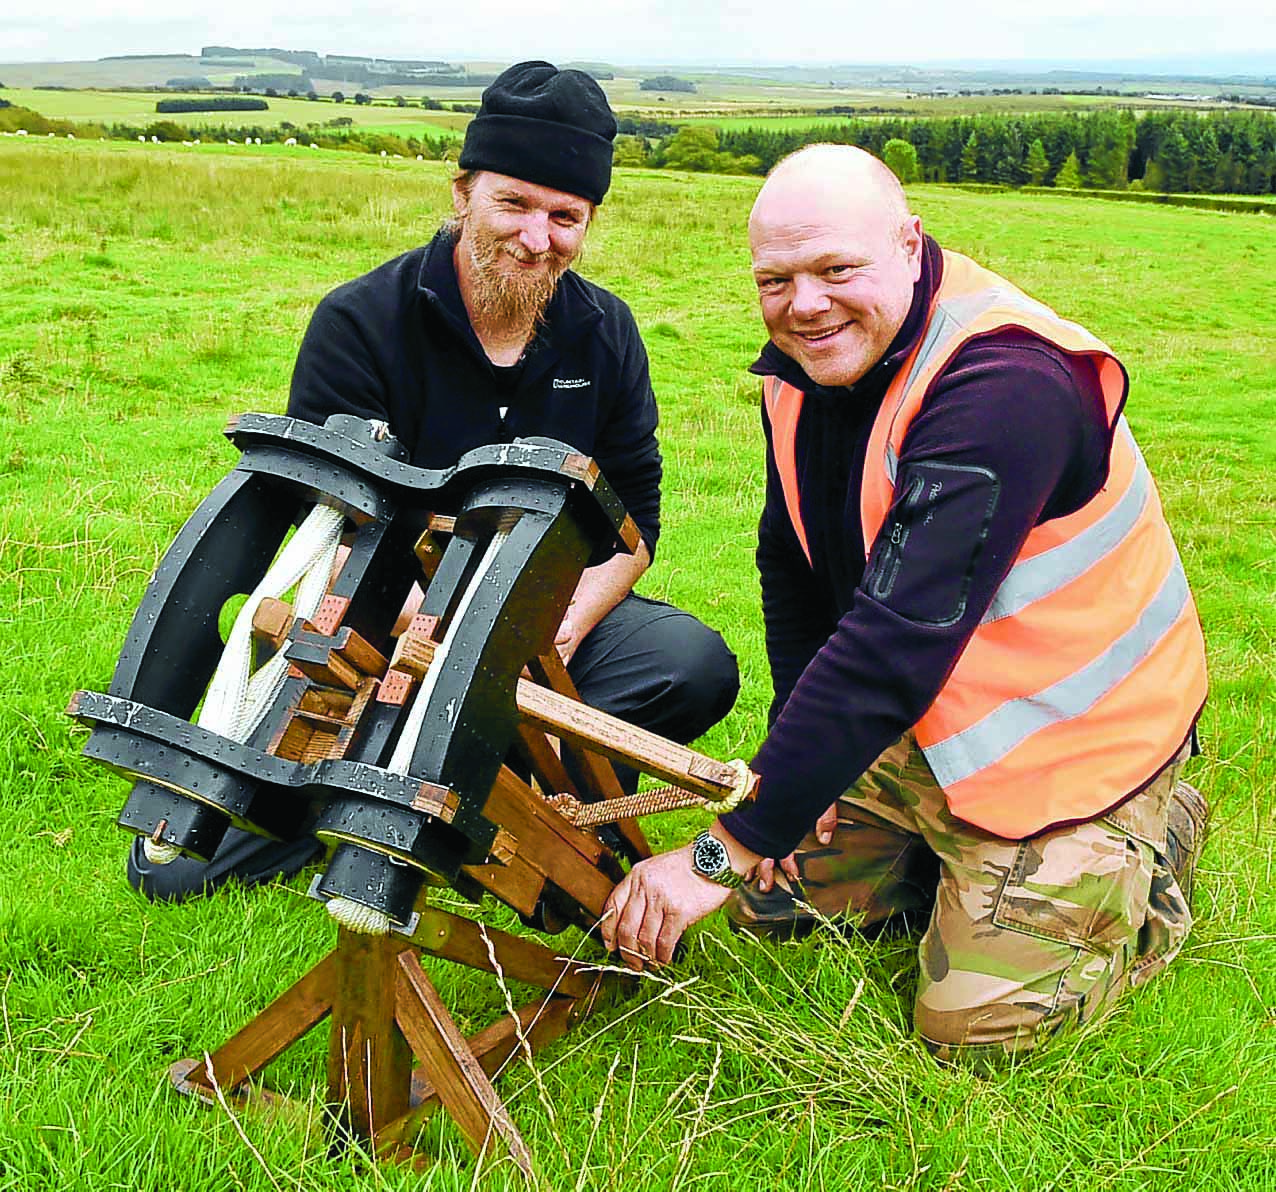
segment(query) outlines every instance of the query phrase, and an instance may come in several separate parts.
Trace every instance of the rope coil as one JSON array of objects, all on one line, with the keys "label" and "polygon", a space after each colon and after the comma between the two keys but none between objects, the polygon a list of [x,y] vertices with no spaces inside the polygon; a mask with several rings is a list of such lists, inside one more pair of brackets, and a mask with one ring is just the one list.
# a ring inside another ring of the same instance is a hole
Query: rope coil
[{"label": "rope coil", "polygon": [[148,862],[155,865],[166,865],[177,859],[181,854],[181,850],[178,846],[161,841],[157,842],[145,837],[143,843],[143,851]]},{"label": "rope coil", "polygon": [[569,822],[580,828],[588,828],[667,811],[698,807],[725,813],[733,810],[752,793],[756,785],[756,777],[743,760],[735,758],[726,764],[736,773],[736,781],[730,793],[721,800],[707,799],[675,785],[669,785],[621,798],[585,804],[571,794],[561,793],[546,797],[546,802]]},{"label": "rope coil", "polygon": [[326,905],[329,916],[340,926],[354,933],[381,936],[388,935],[391,925],[390,917],[383,912],[345,897],[333,897],[327,901]]},{"label": "rope coil", "polygon": [[[295,615],[304,619],[313,616],[326,592],[346,518],[339,510],[317,504],[280,553],[238,613],[196,719],[196,725],[237,742],[244,742],[254,731],[278,695],[286,679],[289,665],[282,648],[254,673],[250,673],[253,655],[252,622],[263,599],[280,597],[296,586]],[[179,858],[182,850],[166,842],[146,839],[143,846],[148,862],[164,866]]]}]

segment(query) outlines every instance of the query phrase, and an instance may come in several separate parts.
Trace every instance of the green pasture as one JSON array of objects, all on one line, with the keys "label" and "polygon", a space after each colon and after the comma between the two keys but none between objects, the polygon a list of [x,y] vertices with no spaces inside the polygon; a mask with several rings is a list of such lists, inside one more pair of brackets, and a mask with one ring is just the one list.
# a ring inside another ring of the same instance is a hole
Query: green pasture
[{"label": "green pasture", "polygon": [[[199,57],[187,55],[173,55],[164,57],[111,58],[85,61],[6,63],[0,66],[0,80],[9,88],[52,86],[76,88],[105,88],[163,86],[169,78],[205,76],[215,83],[231,83],[236,74],[246,73],[244,69],[204,68]],[[271,60],[274,69],[296,69]]]},{"label": "green pasture", "polygon": [[[641,91],[639,77],[620,77],[602,84],[614,109],[622,115],[675,123],[709,123],[723,129],[758,128],[785,131],[835,124],[840,117],[816,114],[818,109],[838,106],[855,108],[857,114],[872,115],[876,109],[895,115],[948,117],[990,112],[1019,113],[1088,110],[1137,102],[1141,109],[1168,105],[1164,102],[1112,96],[918,96],[899,91],[857,91],[705,76],[697,82],[697,93]],[[159,119],[172,119],[192,129],[215,129],[253,125],[273,128],[286,121],[300,128],[345,116],[357,127],[400,135],[438,135],[463,131],[471,117],[469,113],[421,109],[419,101],[424,93],[444,102],[478,102],[480,89],[424,86],[375,88],[314,78],[320,99],[266,97],[267,112],[156,113],[156,103],[162,98],[205,98],[192,93],[89,89],[52,90],[9,84],[3,98],[54,119],[143,126]],[[355,105],[352,96],[360,89],[377,96],[373,105]],[[333,89],[344,91],[346,102],[335,105],[328,96]],[[403,94],[409,106],[397,107],[393,99]],[[5,81],[8,68],[0,67],[0,81]]]},{"label": "green pasture", "polygon": [[[175,906],[150,906],[133,895],[122,876],[126,837],[113,825],[126,787],[79,756],[86,733],[62,715],[71,691],[106,688],[133,608],[174,532],[237,457],[219,431],[235,412],[283,410],[293,356],[313,306],[329,288],[426,239],[448,209],[445,166],[325,153],[293,155],[5,139],[0,144],[0,689],[0,1192],[461,1189],[477,1186],[459,1135],[439,1118],[421,1142],[443,1162],[423,1173],[369,1164],[358,1152],[329,1152],[320,1117],[324,1040],[317,1035],[275,1063],[270,1080],[304,1107],[275,1117],[197,1106],[167,1088],[167,1065],[217,1045],[328,950],[333,932],[298,880]],[[990,1079],[936,1066],[909,1033],[916,941],[826,936],[774,947],[734,938],[718,920],[692,931],[685,958],[527,1064],[515,1063],[498,1083],[550,1189],[1202,1190],[1276,1189],[1276,945],[1273,714],[1276,644],[1276,307],[1271,300],[1276,240],[1254,216],[919,187],[910,196],[929,229],[1090,327],[1123,355],[1134,381],[1127,413],[1159,483],[1206,626],[1213,686],[1191,775],[1214,803],[1214,827],[1198,879],[1198,923],[1184,953],[1165,976],[1128,998],[1101,1028],[1048,1046],[1032,1061]],[[620,170],[589,243],[582,271],[627,298],[645,334],[662,409],[666,528],[643,590],[682,603],[721,630],[740,659],[744,687],[735,711],[700,744],[713,755],[749,757],[763,736],[768,684],[752,555],[763,477],[756,380],[744,371],[761,343],[743,227],[758,179]],[[504,994],[480,978],[432,973],[466,1031],[502,1014]],[[687,811],[648,825],[659,845],[680,844],[707,816]],[[506,1168],[481,1186],[514,1186]]]},{"label": "green pasture", "polygon": [[[761,128],[778,131],[798,130],[837,122],[838,116],[816,114],[815,107],[852,107],[856,117],[870,117],[876,114],[916,117],[949,117],[996,113],[1009,115],[1048,112],[1091,111],[1103,108],[1137,105],[1140,109],[1182,105],[1121,95],[917,95],[900,92],[851,92],[839,91],[827,96],[817,104],[807,103],[805,113],[776,100],[770,107],[742,98],[735,108],[722,103],[708,110],[679,106],[678,123],[711,123],[722,129]],[[678,102],[671,92],[667,97],[670,103]],[[648,110],[646,114],[659,117],[662,113]]]},{"label": "green pasture", "polygon": [[354,125],[405,136],[425,134],[436,138],[442,134],[465,129],[470,114],[426,110],[417,105],[401,108],[391,104],[354,104],[352,89],[346,91],[347,101],[338,105],[325,97],[318,100],[266,97],[267,111],[157,112],[156,103],[165,98],[209,98],[193,93],[170,93],[76,90],[63,91],[5,88],[4,97],[17,106],[30,108],[49,118],[108,125],[118,123],[142,127],[159,120],[171,120],[191,129],[237,128],[246,126],[275,127],[286,121],[302,129],[309,124],[322,124],[340,117],[349,118]]}]

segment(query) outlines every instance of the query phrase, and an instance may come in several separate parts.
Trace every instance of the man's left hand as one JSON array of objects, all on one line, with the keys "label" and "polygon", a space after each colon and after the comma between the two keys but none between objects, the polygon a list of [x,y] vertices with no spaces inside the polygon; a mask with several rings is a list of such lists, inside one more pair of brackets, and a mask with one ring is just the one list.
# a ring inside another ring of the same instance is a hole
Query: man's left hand
[{"label": "man's left hand", "polygon": [[671,962],[675,946],[686,929],[721,907],[728,900],[731,890],[696,874],[692,868],[691,849],[689,845],[651,858],[636,864],[608,897],[600,927],[604,942],[609,952],[619,948],[623,963],[640,972],[648,965],[662,965]]}]

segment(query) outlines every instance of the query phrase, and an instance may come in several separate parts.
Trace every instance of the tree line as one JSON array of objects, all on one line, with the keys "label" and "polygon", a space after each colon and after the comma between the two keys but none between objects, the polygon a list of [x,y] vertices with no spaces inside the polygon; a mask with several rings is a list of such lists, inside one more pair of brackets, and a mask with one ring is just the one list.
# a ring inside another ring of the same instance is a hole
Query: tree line
[{"label": "tree line", "polygon": [[399,135],[368,128],[355,127],[351,117],[341,117],[300,127],[284,120],[276,126],[248,126],[193,129],[169,119],[160,119],[143,126],[120,123],[104,124],[53,119],[21,106],[0,102],[0,132],[13,133],[20,129],[31,135],[71,136],[79,139],[140,140],[168,143],[189,143],[201,138],[208,143],[225,142],[266,144],[293,141],[322,148],[391,156],[456,160],[461,143],[458,137],[445,133],[437,137],[427,135]]},{"label": "tree line", "polygon": [[953,117],[853,119],[795,130],[757,128],[720,130],[708,125],[687,125],[655,140],[638,132],[618,138],[617,163],[713,172],[765,174],[779,159],[809,143],[827,142],[857,145],[888,161],[905,182],[962,182],[1188,193],[1270,194],[1276,192],[1276,114],[1233,110],[1199,112],[1160,110],[1140,113],[1126,109],[1090,113],[992,114]]},{"label": "tree line", "polygon": [[[882,158],[904,182],[966,182],[1174,194],[1261,195],[1276,193],[1276,113],[1249,111],[1115,111],[1012,116],[982,115],[945,118],[855,119],[794,130],[751,128],[724,131],[707,124],[679,126],[623,118],[615,149],[615,164],[720,173],[764,174],[782,157],[812,142],[855,144]],[[293,135],[324,147],[435,158],[456,156],[458,137],[401,136],[352,128],[342,120],[298,127],[286,121],[277,127],[204,130],[207,137],[281,141]],[[189,140],[200,134],[169,120],[159,121],[145,128],[54,120],[12,105],[0,120],[0,129],[122,139]],[[266,106],[240,97],[216,97],[217,107]],[[156,103],[160,113],[178,114],[177,104],[207,101],[167,100]],[[360,93],[354,102],[371,103],[371,96]],[[427,99],[423,107],[443,106]],[[474,106],[451,104],[453,110]]]}]

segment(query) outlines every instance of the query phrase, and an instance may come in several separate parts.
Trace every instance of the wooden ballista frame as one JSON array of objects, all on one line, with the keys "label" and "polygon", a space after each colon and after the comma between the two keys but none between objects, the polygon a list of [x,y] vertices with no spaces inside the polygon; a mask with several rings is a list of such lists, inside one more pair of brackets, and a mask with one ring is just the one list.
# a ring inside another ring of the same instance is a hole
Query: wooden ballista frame
[{"label": "wooden ballista frame", "polygon": [[[445,471],[413,468],[383,426],[340,415],[320,426],[253,413],[233,420],[226,433],[241,450],[240,463],[197,509],[160,563],[134,618],[108,693],[77,692],[68,711],[93,729],[84,752],[134,783],[118,823],[150,842],[207,861],[230,825],[283,840],[313,832],[329,849],[310,893],[333,911],[352,907],[378,925],[338,926],[336,948],[204,1061],[180,1060],[170,1071],[177,1088],[207,1100],[244,1094],[250,1079],[320,1021],[331,1019],[326,1098],[343,1128],[381,1158],[409,1159],[426,1115],[441,1104],[481,1159],[508,1157],[530,1176],[531,1157],[489,1078],[516,1050],[542,1047],[593,1012],[606,985],[626,983],[611,970],[577,964],[538,940],[497,930],[429,901],[430,888],[447,884],[476,904],[491,894],[543,932],[594,928],[625,863],[651,855],[637,822],[623,819],[601,834],[578,828],[560,813],[563,792],[588,804],[624,795],[610,761],[619,760],[708,800],[721,801],[739,786],[737,770],[583,705],[551,644],[581,572],[592,560],[639,545],[636,528],[591,460],[552,440],[525,440],[476,449]],[[316,611],[304,619],[279,599],[261,599],[250,616],[259,654],[283,651],[290,668],[270,707],[241,741],[198,727],[191,719],[222,657],[218,614],[233,595],[254,591],[293,525],[316,503],[343,513],[349,551]],[[544,995],[466,1041],[420,963],[427,955],[540,987]],[[408,629],[395,638],[391,631],[414,581],[426,588],[424,602]]]}]

